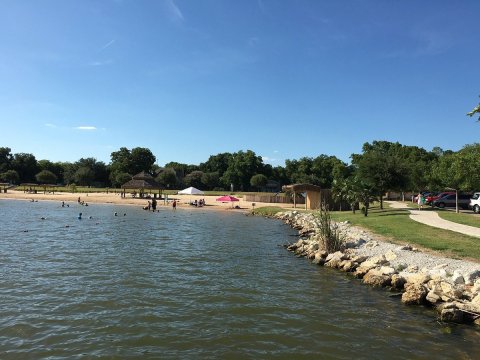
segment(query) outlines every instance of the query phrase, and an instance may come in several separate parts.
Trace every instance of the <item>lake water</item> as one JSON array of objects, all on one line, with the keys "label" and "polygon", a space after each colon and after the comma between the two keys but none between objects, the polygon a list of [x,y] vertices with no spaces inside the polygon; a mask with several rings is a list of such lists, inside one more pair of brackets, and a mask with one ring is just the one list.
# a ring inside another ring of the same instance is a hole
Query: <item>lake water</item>
[{"label": "lake water", "polygon": [[[404,306],[387,291],[370,288],[343,273],[315,265],[286,251],[281,245],[296,240],[294,231],[278,221],[242,215],[233,211],[178,210],[164,209],[154,214],[134,207],[93,204],[87,208],[70,202],[70,207],[62,208],[59,202],[31,202],[2,200],[0,206],[0,359],[115,359],[134,358],[157,359],[308,359],[312,358],[425,359],[471,359],[480,357],[480,332],[473,327],[439,324],[430,308]],[[78,212],[83,212],[83,220],[77,220]]]}]

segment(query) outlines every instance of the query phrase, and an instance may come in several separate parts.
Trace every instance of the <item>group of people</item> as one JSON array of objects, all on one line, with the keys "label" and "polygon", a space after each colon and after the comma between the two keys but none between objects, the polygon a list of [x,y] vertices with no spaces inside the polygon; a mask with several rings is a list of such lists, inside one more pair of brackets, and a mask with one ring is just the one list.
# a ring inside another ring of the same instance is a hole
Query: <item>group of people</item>
[{"label": "group of people", "polygon": [[77,201],[78,203],[79,204],[83,206],[88,206],[88,202],[87,204],[84,200],[83,202],[79,196]]},{"label": "group of people", "polygon": [[153,201],[148,201],[147,206],[146,205],[143,209],[148,211],[152,210],[154,212],[156,211],[157,205],[157,201],[154,197],[152,200]]},{"label": "group of people", "polygon": [[191,205],[196,207],[200,207],[205,206],[205,200],[203,199],[199,199],[201,200],[193,200],[195,201],[188,203]]}]

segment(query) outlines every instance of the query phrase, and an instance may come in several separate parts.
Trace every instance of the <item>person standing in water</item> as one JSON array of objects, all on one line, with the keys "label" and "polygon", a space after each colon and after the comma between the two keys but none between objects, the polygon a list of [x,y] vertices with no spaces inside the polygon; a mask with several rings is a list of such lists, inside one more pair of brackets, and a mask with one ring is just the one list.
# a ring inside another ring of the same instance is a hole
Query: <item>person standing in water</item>
[{"label": "person standing in water", "polygon": [[176,206],[177,204],[175,199],[172,204],[173,211],[174,210],[176,210]]}]

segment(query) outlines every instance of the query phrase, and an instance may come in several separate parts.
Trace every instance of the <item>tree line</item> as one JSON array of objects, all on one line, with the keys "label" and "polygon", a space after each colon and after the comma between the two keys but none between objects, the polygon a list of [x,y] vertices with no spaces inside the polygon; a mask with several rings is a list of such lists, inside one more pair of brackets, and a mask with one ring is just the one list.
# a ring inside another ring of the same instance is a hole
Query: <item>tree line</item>
[{"label": "tree line", "polygon": [[265,190],[269,184],[277,188],[282,185],[296,183],[308,183],[333,189],[336,196],[348,202],[366,202],[375,198],[381,198],[386,191],[399,191],[442,190],[449,188],[469,191],[480,189],[480,174],[475,169],[475,160],[480,158],[480,144],[467,145],[458,151],[444,150],[438,147],[428,151],[420,147],[403,145],[397,142],[375,141],[364,144],[360,153],[351,155],[351,163],[347,164],[336,157],[322,154],[315,157],[303,157],[299,159],[287,159],[284,166],[274,166],[264,163],[262,157],[257,155],[251,150],[211,155],[208,160],[198,165],[170,162],[161,167],[156,162],[156,158],[149,148],[138,147],[131,149],[124,147],[111,153],[111,162],[107,164],[94,158],[82,158],[75,162],[54,162],[47,160],[37,160],[33,154],[23,153],[12,154],[9,147],[0,147],[0,181],[14,184],[27,183],[55,184],[104,187],[119,187],[134,175],[142,171],[149,173],[165,188],[176,189],[188,186],[193,186],[205,190],[230,190],[232,186],[237,191]]}]

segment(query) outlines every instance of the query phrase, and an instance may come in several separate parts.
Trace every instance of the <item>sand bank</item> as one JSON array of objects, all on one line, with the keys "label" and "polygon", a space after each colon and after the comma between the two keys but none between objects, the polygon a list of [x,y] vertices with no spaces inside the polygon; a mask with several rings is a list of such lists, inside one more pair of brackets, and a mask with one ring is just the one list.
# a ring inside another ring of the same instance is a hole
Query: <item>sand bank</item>
[{"label": "sand bank", "polygon": [[[72,193],[66,192],[46,193],[40,192],[36,194],[13,190],[8,190],[8,193],[0,193],[0,199],[35,200],[41,201],[43,200],[63,202],[77,202],[79,197],[83,201],[87,203],[97,203],[127,205],[133,205],[143,207],[147,205],[149,199],[134,198],[129,196],[122,198],[119,193],[110,192],[98,193]],[[232,203],[227,203],[217,202],[216,199],[220,196],[168,195],[168,202],[163,200],[157,200],[157,207],[171,207],[173,199],[177,199],[177,208],[196,208],[188,203],[198,200],[205,199],[206,206],[201,209],[220,210],[224,210],[247,211],[253,208],[252,203],[244,201],[241,197],[239,202],[234,202],[233,206],[238,206],[241,208],[232,210]],[[271,206],[276,206],[280,207],[280,204],[263,203],[257,202],[254,207]],[[293,209],[293,204],[281,204],[283,209]]]}]

